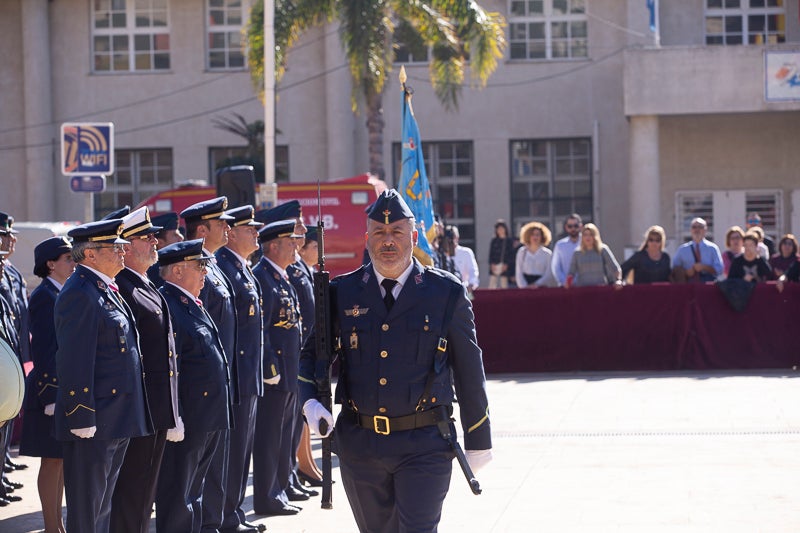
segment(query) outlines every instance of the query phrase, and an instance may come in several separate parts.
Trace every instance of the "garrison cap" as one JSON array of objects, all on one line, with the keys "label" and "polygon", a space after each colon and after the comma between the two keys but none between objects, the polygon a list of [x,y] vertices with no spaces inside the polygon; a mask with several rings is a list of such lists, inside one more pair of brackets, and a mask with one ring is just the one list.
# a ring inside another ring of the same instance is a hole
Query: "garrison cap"
[{"label": "garrison cap", "polygon": [[368,218],[384,224],[389,224],[404,219],[414,218],[414,215],[407,204],[395,189],[388,189],[381,193],[368,213]]},{"label": "garrison cap", "polygon": [[209,260],[213,257],[207,254],[203,251],[204,239],[194,239],[196,240],[182,241],[171,244],[163,248],[158,251],[158,265],[165,266],[185,261],[205,260]]},{"label": "garrison cap", "polygon": [[4,212],[0,211],[0,234],[4,235],[11,234],[15,234],[19,232],[15,230],[12,227],[14,221],[14,217]]},{"label": "garrison cap", "polygon": [[111,219],[92,222],[77,226],[68,232],[68,236],[72,238],[73,243],[90,242],[104,244],[127,244],[130,242],[119,237],[122,232],[123,224],[121,219]]},{"label": "garrison cap", "polygon": [[232,217],[234,219],[230,223],[231,227],[246,226],[257,226],[259,227],[263,225],[262,223],[254,220],[255,209],[250,205],[246,205],[226,211],[226,214]]},{"label": "garrison cap", "polygon": [[200,221],[216,219],[226,220],[233,220],[229,215],[225,214],[228,204],[227,197],[223,196],[197,203],[183,210],[180,215],[187,223],[193,221]]},{"label": "garrison cap", "polygon": [[295,218],[288,219],[271,222],[262,227],[259,231],[259,242],[263,243],[282,237],[302,238],[302,236],[294,234],[294,230],[296,222]]},{"label": "garrison cap", "polygon": [[72,244],[66,237],[58,236],[46,239],[37,244],[34,250],[34,266],[33,271],[36,276],[45,278],[49,273],[46,263],[49,261],[55,261],[62,255],[66,253],[70,253],[72,249]]},{"label": "garrison cap", "polygon": [[173,212],[169,212],[151,218],[151,223],[155,226],[160,226],[164,230],[177,230],[179,217],[177,213]]},{"label": "garrison cap", "polygon": [[130,213],[130,206],[126,205],[109,213],[100,219],[101,220],[123,219],[125,217]]},{"label": "garrison cap", "polygon": [[291,200],[268,210],[260,210],[255,215],[255,220],[264,224],[284,220],[291,218],[298,218],[302,216],[302,209],[298,200]]},{"label": "garrison cap", "polygon": [[145,236],[159,232],[163,229],[161,226],[154,226],[151,221],[147,207],[141,207],[123,218],[123,228],[122,237],[125,238]]}]

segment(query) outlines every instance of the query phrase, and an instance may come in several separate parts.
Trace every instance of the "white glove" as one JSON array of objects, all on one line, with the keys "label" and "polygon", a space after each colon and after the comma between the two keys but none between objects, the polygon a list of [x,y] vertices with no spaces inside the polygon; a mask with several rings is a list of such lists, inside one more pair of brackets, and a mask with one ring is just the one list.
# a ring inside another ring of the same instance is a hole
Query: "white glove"
[{"label": "white glove", "polygon": [[[333,430],[334,422],[332,415],[317,399],[309,399],[303,406],[303,413],[311,430],[322,437],[328,437]],[[325,420],[328,425],[327,430],[324,434],[319,430],[320,420]]]},{"label": "white glove", "polygon": [[492,460],[492,453],[491,449],[486,449],[484,450],[465,450],[465,456],[468,463],[474,474],[476,474]]},{"label": "white glove", "polygon": [[177,419],[175,428],[168,429],[166,439],[170,442],[179,442],[183,440],[185,435],[185,431],[184,424],[180,415]]},{"label": "white glove", "polygon": [[75,435],[79,437],[84,439],[91,438],[95,435],[96,431],[96,426],[90,426],[92,427],[85,428],[71,429],[70,432]]},{"label": "white glove", "polygon": [[280,382],[281,376],[280,374],[277,375],[271,378],[263,379],[263,383],[270,385],[276,385]]},{"label": "white glove", "polygon": [[47,416],[54,416],[55,403],[51,403],[44,406],[44,414]]}]

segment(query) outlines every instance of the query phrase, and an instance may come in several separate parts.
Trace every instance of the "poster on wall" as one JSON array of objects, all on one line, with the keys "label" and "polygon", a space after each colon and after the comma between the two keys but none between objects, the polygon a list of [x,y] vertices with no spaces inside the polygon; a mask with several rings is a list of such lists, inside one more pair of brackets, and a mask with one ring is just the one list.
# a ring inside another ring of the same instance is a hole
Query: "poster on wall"
[{"label": "poster on wall", "polygon": [[776,51],[765,51],[765,98],[767,102],[790,101],[800,101],[800,52]]}]

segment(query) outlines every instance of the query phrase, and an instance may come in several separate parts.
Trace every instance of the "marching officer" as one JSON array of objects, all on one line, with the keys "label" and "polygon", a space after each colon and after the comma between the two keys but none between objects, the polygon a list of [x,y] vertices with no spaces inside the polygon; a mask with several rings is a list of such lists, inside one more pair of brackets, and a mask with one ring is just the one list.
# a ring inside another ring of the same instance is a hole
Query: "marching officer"
[{"label": "marching officer", "polygon": [[276,383],[279,379],[276,360],[267,365],[266,372],[262,368],[264,333],[261,290],[247,259],[259,246],[257,229],[263,224],[254,221],[254,208],[247,205],[226,211],[231,218],[227,244],[216,252],[217,264],[232,285],[237,312],[237,359],[239,402],[233,406],[234,423],[230,433],[230,445],[228,461],[228,473],[221,533],[255,532],[260,529],[245,520],[245,513],[242,507],[248,482],[255,430],[256,399],[263,394],[264,383]]},{"label": "marching officer", "polygon": [[[336,294],[334,306],[334,331],[341,344],[341,366],[335,401],[342,404],[334,435],[343,483],[359,529],[363,532],[398,531],[436,531],[451,478],[453,451],[445,436],[456,432],[451,420],[453,398],[452,373],[458,397],[468,461],[475,470],[491,459],[491,437],[481,351],[477,344],[471,304],[462,285],[451,274],[423,266],[411,256],[417,237],[413,213],[394,189],[381,194],[368,214],[366,241],[371,263],[334,280],[330,291]],[[311,428],[319,434],[319,422],[324,418],[332,429],[332,416],[316,399],[314,343],[309,342],[303,352],[300,382],[305,414]]]},{"label": "marching officer", "polygon": [[291,469],[291,456],[296,452],[292,447],[292,434],[297,415],[297,380],[301,339],[299,305],[296,293],[289,280],[286,269],[295,259],[296,246],[294,241],[298,236],[294,233],[296,218],[271,221],[258,231],[263,255],[253,272],[262,288],[265,327],[265,340],[264,345],[266,361],[275,357],[279,362],[280,381],[275,384],[266,384],[263,397],[258,398],[256,428],[256,446],[253,453],[253,506],[256,514],[273,515],[294,515],[301,509],[290,504],[286,493]]},{"label": "marching officer", "polygon": [[178,398],[178,377],[176,351],[170,313],[165,300],[146,276],[147,269],[158,261],[155,235],[162,227],[152,225],[147,207],[142,207],[124,217],[122,237],[131,243],[125,245],[125,268],[116,276],[119,292],[134,314],[139,338],[148,404],[154,427],[154,434],[130,439],[112,501],[111,528],[114,532],[147,533],[168,430],[180,425]]},{"label": "marching officer", "polygon": [[[227,198],[223,196],[194,204],[180,212],[185,223],[187,239],[204,239],[204,253],[212,258],[208,263],[205,283],[200,294],[201,301],[216,326],[229,367],[231,404],[239,404],[238,373],[239,359],[236,346],[237,318],[233,287],[230,282],[216,263],[213,254],[228,242],[229,222],[233,219],[225,213],[228,203]],[[217,531],[222,523],[227,471],[227,459],[229,447],[229,435],[225,432],[209,469],[203,490],[203,530]]]},{"label": "marching officer", "polygon": [[179,398],[183,428],[170,429],[159,476],[156,497],[156,530],[160,533],[196,533],[201,531],[203,512],[203,487],[210,465],[230,426],[229,368],[216,326],[204,307],[199,295],[206,280],[206,269],[213,258],[204,251],[202,239],[175,243],[159,250],[160,275],[166,283],[159,289],[167,303],[172,317],[179,374]]},{"label": "marching officer", "polygon": [[68,234],[73,240],[72,256],[78,266],[66,282],[55,303],[54,322],[57,342],[56,363],[59,384],[55,409],[56,437],[63,442],[65,490],[68,509],[67,531],[71,533],[109,532],[111,499],[129,439],[152,433],[151,422],[146,403],[137,334],[132,313],[119,295],[113,278],[124,268],[124,240],[118,237],[122,230],[122,220],[114,219],[89,223],[75,227]]}]

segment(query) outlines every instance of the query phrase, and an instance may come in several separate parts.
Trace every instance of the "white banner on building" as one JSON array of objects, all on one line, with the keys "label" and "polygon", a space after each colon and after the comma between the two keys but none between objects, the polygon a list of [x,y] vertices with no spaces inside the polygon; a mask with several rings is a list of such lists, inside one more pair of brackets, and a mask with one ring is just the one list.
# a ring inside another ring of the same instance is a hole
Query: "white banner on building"
[{"label": "white banner on building", "polygon": [[774,51],[765,51],[765,98],[766,102],[785,101],[800,101],[800,52]]}]

